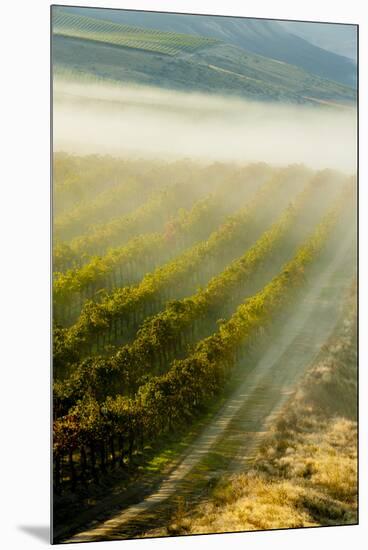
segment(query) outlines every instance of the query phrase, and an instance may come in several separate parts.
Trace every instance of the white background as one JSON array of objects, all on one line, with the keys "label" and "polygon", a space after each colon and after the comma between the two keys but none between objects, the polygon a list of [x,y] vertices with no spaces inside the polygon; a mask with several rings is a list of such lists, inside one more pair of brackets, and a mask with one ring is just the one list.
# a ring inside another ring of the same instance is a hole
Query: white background
[{"label": "white background", "polygon": [[[7,550],[46,548],[49,519],[49,297],[50,278],[49,257],[49,105],[49,0],[22,0],[1,5],[1,134],[1,175],[0,208],[1,240],[0,297],[1,371],[0,492],[1,522],[0,545]],[[360,23],[360,128],[361,132],[360,201],[361,222],[360,233],[360,299],[361,305],[360,394],[360,443],[361,459],[360,482],[360,526],[243,534],[100,543],[97,548],[123,547],[127,549],[204,548],[209,544],[216,549],[228,544],[236,548],[245,545],[258,550],[271,546],[283,548],[361,548],[368,535],[367,379],[366,356],[367,268],[364,250],[366,246],[367,178],[367,44],[368,18],[364,11],[365,2],[357,0],[338,2],[334,0],[252,0],[246,1],[226,0],[96,0],[95,2],[79,1],[79,5],[171,11],[354,23]],[[44,534],[43,540],[31,533],[33,529]],[[81,544],[77,548],[95,548],[90,544]]]}]

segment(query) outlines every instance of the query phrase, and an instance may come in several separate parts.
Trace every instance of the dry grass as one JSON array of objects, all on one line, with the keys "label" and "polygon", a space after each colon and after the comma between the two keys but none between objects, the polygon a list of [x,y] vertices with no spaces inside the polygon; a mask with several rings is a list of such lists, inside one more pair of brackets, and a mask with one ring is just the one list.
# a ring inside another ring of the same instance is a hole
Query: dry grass
[{"label": "dry grass", "polygon": [[354,294],[349,303],[344,319],[340,324],[334,336],[325,347],[318,361],[307,373],[294,395],[285,406],[261,447],[252,468],[247,472],[221,481],[208,497],[207,502],[202,502],[196,509],[186,510],[184,503],[180,504],[169,525],[154,535],[205,533],[303,527],[321,525],[353,524],[357,522],[357,434],[356,411],[356,312]]},{"label": "dry grass", "polygon": [[[277,431],[273,439],[269,438],[260,452],[255,465],[249,472],[235,476],[220,483],[211,494],[209,501],[198,507],[194,514],[185,514],[182,505],[166,530],[166,534],[186,534],[303,527],[319,525],[350,524],[356,523],[357,462],[356,457],[356,422],[338,418],[325,423],[321,430],[316,424],[316,430],[310,433],[291,434],[283,440]],[[307,423],[309,431],[312,420],[309,416]]]}]

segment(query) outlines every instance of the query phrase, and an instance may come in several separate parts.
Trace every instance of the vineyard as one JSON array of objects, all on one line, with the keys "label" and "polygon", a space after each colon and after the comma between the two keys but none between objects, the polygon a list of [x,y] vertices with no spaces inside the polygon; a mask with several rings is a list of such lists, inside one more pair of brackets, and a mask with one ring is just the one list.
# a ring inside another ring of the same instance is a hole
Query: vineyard
[{"label": "vineyard", "polygon": [[54,35],[74,38],[103,43],[119,47],[129,48],[158,53],[162,55],[173,56],[177,54],[186,52],[190,53],[212,45],[218,43],[218,40],[201,36],[190,35],[171,32],[167,32],[151,29],[146,29],[133,26],[119,24],[107,21],[103,21],[84,16],[62,12],[55,10],[55,14],[53,18],[53,31]]},{"label": "vineyard", "polygon": [[242,367],[246,376],[248,366],[275,332],[275,327],[284,324],[314,277],[328,265],[354,223],[355,178],[332,170],[313,171],[300,165],[273,167],[262,163],[243,166],[223,163],[203,165],[184,160],[179,162],[129,161],[100,156],[80,157],[58,153],[54,157],[54,235],[53,334],[54,490],[57,498],[85,490],[120,470],[129,477],[136,465],[152,454],[152,448],[169,433],[183,434],[219,398],[237,370]]}]

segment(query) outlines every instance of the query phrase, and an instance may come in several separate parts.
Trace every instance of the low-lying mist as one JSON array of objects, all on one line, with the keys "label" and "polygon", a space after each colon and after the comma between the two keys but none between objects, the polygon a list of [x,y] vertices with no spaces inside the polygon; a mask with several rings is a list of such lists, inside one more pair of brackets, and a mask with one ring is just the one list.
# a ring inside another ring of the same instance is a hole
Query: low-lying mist
[{"label": "low-lying mist", "polygon": [[241,99],[215,95],[163,90],[159,88],[88,83],[80,83],[57,79],[54,83],[54,149],[80,154],[94,153],[168,159],[188,157],[206,162],[216,160],[244,163],[261,161],[279,165],[291,163],[303,163],[314,168],[335,168],[350,172],[356,170],[356,110],[352,107],[328,105],[305,106],[251,102]]}]

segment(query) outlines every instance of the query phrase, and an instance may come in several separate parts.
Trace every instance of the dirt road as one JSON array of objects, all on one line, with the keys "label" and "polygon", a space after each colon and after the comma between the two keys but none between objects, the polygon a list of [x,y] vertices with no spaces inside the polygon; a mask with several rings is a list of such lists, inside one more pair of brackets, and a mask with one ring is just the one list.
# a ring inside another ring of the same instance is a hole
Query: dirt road
[{"label": "dirt road", "polygon": [[178,497],[194,504],[201,488],[215,478],[240,468],[244,470],[253,456],[268,426],[294,388],[297,382],[318,353],[321,347],[331,334],[338,318],[341,295],[350,284],[353,273],[353,260],[351,254],[351,239],[348,235],[338,252],[325,269],[316,276],[305,294],[302,305],[283,327],[280,337],[270,345],[267,351],[250,372],[245,375],[236,390],[216,415],[211,423],[189,448],[176,468],[162,483],[159,488],[140,502],[123,510],[107,520],[62,542],[80,542],[138,537],[153,528],[165,523],[165,519],[176,509]]}]

